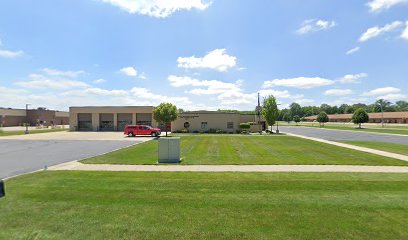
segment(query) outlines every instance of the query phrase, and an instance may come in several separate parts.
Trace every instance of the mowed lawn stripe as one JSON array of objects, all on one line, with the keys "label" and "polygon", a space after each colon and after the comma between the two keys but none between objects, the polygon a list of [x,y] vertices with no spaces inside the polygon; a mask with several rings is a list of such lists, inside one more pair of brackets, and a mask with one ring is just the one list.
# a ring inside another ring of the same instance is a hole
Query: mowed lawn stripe
[{"label": "mowed lawn stripe", "polygon": [[7,187],[7,197],[0,199],[0,239],[210,239],[218,238],[229,239],[408,239],[408,174],[303,173],[147,173],[71,172],[42,172],[23,176],[6,181]]},{"label": "mowed lawn stripe", "polygon": [[393,143],[377,142],[371,141],[338,141],[345,143],[358,146],[370,148],[383,151],[386,151],[399,154],[406,155],[408,156],[408,145],[399,144]]},{"label": "mowed lawn stripe", "polygon": [[[181,137],[181,150],[182,164],[202,164],[206,165],[213,164],[219,165],[238,164],[289,164],[344,165],[401,166],[408,166],[408,162],[398,160],[377,155],[308,140],[284,135],[275,136],[211,135],[185,135]],[[158,145],[156,140],[135,145],[128,148],[103,155],[87,159],[82,161],[83,163],[128,164],[157,164],[157,151]]]}]

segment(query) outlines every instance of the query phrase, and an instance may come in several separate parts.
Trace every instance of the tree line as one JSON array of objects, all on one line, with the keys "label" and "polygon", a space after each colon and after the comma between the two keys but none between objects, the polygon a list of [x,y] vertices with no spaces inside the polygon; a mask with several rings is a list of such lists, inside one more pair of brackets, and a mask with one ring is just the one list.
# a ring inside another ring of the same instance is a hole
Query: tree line
[{"label": "tree line", "polygon": [[323,104],[319,106],[300,106],[297,102],[292,103],[289,107],[281,110],[278,117],[278,120],[283,121],[293,120],[294,117],[297,116],[301,118],[305,117],[318,115],[322,112],[329,114],[353,114],[356,110],[361,109],[368,113],[382,112],[399,112],[408,111],[408,101],[398,101],[394,103],[383,99],[380,99],[375,102],[371,104],[367,104],[359,103],[351,105],[345,104],[338,106],[335,105],[333,106],[327,104]]}]

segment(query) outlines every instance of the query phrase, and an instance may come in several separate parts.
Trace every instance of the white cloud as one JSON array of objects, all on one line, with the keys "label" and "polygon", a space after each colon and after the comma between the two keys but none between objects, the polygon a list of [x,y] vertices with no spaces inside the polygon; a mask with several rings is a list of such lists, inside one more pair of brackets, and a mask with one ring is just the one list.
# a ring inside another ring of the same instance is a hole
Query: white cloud
[{"label": "white cloud", "polygon": [[299,34],[305,34],[318,31],[325,30],[332,28],[337,25],[336,24],[335,21],[331,21],[312,19],[308,19],[310,20],[305,20],[301,25],[301,26],[296,32]]},{"label": "white cloud", "polygon": [[139,78],[144,80],[148,78],[147,77],[146,73],[142,72],[143,73],[139,74],[138,78],[139,76]]},{"label": "white cloud", "polygon": [[23,88],[42,89],[53,89],[60,90],[76,88],[84,88],[89,86],[87,83],[73,79],[71,79],[85,72],[81,71],[63,71],[52,69],[44,68],[46,69],[42,69],[41,74],[34,73],[29,75],[28,80],[24,81],[19,81],[15,83],[17,85]]},{"label": "white cloud", "polygon": [[408,40],[408,20],[406,23],[406,27],[402,33],[401,34],[401,38],[403,38],[407,40]]},{"label": "white cloud", "polygon": [[135,77],[137,76],[137,70],[133,67],[125,67],[121,69],[120,68],[120,72],[128,76]]},{"label": "white cloud", "polygon": [[347,51],[346,54],[346,55],[350,55],[355,53],[359,51],[360,49],[360,47],[357,47],[353,48]]},{"label": "white cloud", "polygon": [[236,56],[231,56],[227,54],[226,49],[215,49],[203,57],[197,57],[193,56],[189,57],[180,57],[177,59],[178,67],[190,69],[201,68],[207,68],[216,70],[222,72],[226,71],[230,68],[234,67],[236,64]]},{"label": "white cloud", "polygon": [[199,87],[186,92],[195,95],[207,95],[220,94],[224,92],[231,91],[241,91],[240,87],[243,82],[239,80],[234,83],[229,83],[223,82],[216,80],[199,80],[191,78],[187,76],[178,76],[170,75],[168,78],[171,86],[176,87],[184,87],[188,86],[195,87]]},{"label": "white cloud", "polygon": [[80,75],[84,74],[85,72],[81,70],[82,71],[63,71],[55,69],[54,69],[45,68],[41,70],[46,74],[50,76],[57,76],[62,77],[75,78],[79,76]]},{"label": "white cloud", "polygon": [[93,83],[98,84],[104,83],[107,81],[104,79],[97,79],[93,81]]},{"label": "white cloud", "polygon": [[397,88],[393,87],[382,87],[384,88],[379,88],[369,91],[363,93],[363,96],[378,96],[392,94],[399,93],[401,90]]},{"label": "white cloud", "polygon": [[406,100],[408,100],[408,95],[403,94],[399,93],[391,93],[393,94],[388,94],[380,96],[379,96],[375,99],[383,99],[391,101]]},{"label": "white cloud", "polygon": [[263,89],[259,91],[260,96],[262,97],[266,97],[270,95],[272,95],[277,98],[292,98],[293,96],[287,90],[281,91],[269,89]]},{"label": "white cloud", "polygon": [[263,88],[269,88],[277,86],[286,87],[292,87],[296,88],[307,89],[330,85],[334,84],[333,80],[326,79],[318,77],[297,77],[299,78],[283,79],[276,79],[272,80],[264,81]]},{"label": "white cloud", "polygon": [[143,88],[135,87],[130,90],[130,91],[132,95],[138,98],[151,100],[153,102],[157,105],[161,102],[170,102],[174,104],[181,104],[182,106],[186,106],[193,103],[188,99],[190,98],[186,97],[170,97],[158,94],[156,94],[152,93],[149,89]]},{"label": "white cloud", "polygon": [[346,75],[339,79],[340,82],[343,83],[360,83],[360,80],[368,77],[368,74],[366,73],[360,73],[358,74],[350,74]]},{"label": "white cloud", "polygon": [[20,57],[24,55],[24,52],[22,51],[14,51],[4,50],[0,50],[0,57],[7,58],[15,58]]},{"label": "white cloud", "polygon": [[49,76],[45,76],[40,74],[30,74],[29,76],[29,80],[16,82],[16,86],[17,85],[24,88],[43,89],[62,89],[81,88],[89,86],[87,83],[81,81],[65,79],[56,79]]},{"label": "white cloud", "polygon": [[122,9],[132,14],[148,15],[154,17],[163,18],[171,16],[174,12],[182,10],[192,10],[190,9],[204,10],[208,8],[211,3],[206,3],[202,0],[101,0],[101,1],[109,3]]},{"label": "white cloud", "polygon": [[360,42],[364,42],[369,40],[370,39],[378,36],[383,34],[387,32],[393,31],[399,28],[404,25],[404,23],[400,21],[394,21],[393,23],[387,24],[383,27],[376,26],[371,28],[367,29],[365,33],[363,33],[359,39]]},{"label": "white cloud", "polygon": [[353,94],[353,91],[350,89],[329,89],[324,92],[324,95],[331,96],[344,96]]},{"label": "white cloud", "polygon": [[379,12],[383,10],[388,9],[396,5],[402,4],[404,3],[408,3],[408,0],[373,0],[369,2],[368,1],[367,5],[370,9],[371,12]]}]

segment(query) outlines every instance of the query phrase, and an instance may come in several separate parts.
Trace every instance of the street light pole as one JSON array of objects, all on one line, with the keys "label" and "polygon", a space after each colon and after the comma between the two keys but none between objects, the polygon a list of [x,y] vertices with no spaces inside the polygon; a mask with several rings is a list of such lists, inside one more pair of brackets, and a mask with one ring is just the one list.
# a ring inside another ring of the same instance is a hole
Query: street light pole
[{"label": "street light pole", "polygon": [[[279,127],[278,122],[280,121],[276,121],[277,125],[276,133],[279,134]],[[282,104],[278,104],[276,105],[280,105]]]},{"label": "street light pole", "polygon": [[26,127],[25,134],[29,134],[28,127],[28,106],[32,104],[26,104],[26,125],[25,123]]},{"label": "street light pole", "polygon": [[382,121],[381,119],[382,125],[382,129],[384,126],[384,115],[383,108],[382,104],[380,104],[382,115]]}]

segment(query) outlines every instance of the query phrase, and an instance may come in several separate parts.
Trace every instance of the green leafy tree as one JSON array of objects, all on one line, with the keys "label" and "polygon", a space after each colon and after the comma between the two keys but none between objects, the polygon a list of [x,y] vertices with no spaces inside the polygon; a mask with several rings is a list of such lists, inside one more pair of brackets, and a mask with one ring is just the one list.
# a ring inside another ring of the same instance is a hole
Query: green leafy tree
[{"label": "green leafy tree", "polygon": [[264,99],[262,108],[261,113],[264,118],[269,126],[273,126],[276,122],[277,119],[279,115],[279,111],[277,106],[276,99],[274,96],[270,95],[270,96]]},{"label": "green leafy tree", "polygon": [[290,107],[290,111],[292,115],[293,118],[296,115],[301,116],[305,115],[304,114],[302,110],[302,108],[297,102],[296,104],[295,102],[291,104]]},{"label": "green leafy tree", "polygon": [[361,124],[363,123],[367,123],[369,120],[369,116],[366,111],[362,108],[358,108],[354,113],[352,117],[352,120],[354,124],[358,124],[360,129],[361,129]]},{"label": "green leafy tree", "polygon": [[170,103],[161,103],[160,105],[156,107],[153,111],[153,114],[154,118],[157,122],[165,125],[166,136],[167,138],[167,131],[168,133],[167,125],[176,120],[178,116],[178,110],[176,106]]},{"label": "green leafy tree", "polygon": [[329,121],[329,118],[327,114],[325,113],[327,112],[322,111],[322,113],[321,111],[317,117],[317,121],[319,122],[321,128],[322,124],[324,127],[324,123],[325,123]]},{"label": "green leafy tree", "polygon": [[287,112],[283,115],[283,119],[282,120],[286,122],[290,123],[291,119],[291,115],[289,110],[288,112]]},{"label": "green leafy tree", "polygon": [[407,101],[403,101],[401,100],[402,101],[397,101],[395,104],[396,111],[408,111],[408,103]]},{"label": "green leafy tree", "polygon": [[297,115],[296,114],[293,118],[293,120],[296,124],[297,125],[301,120],[299,116]]}]

